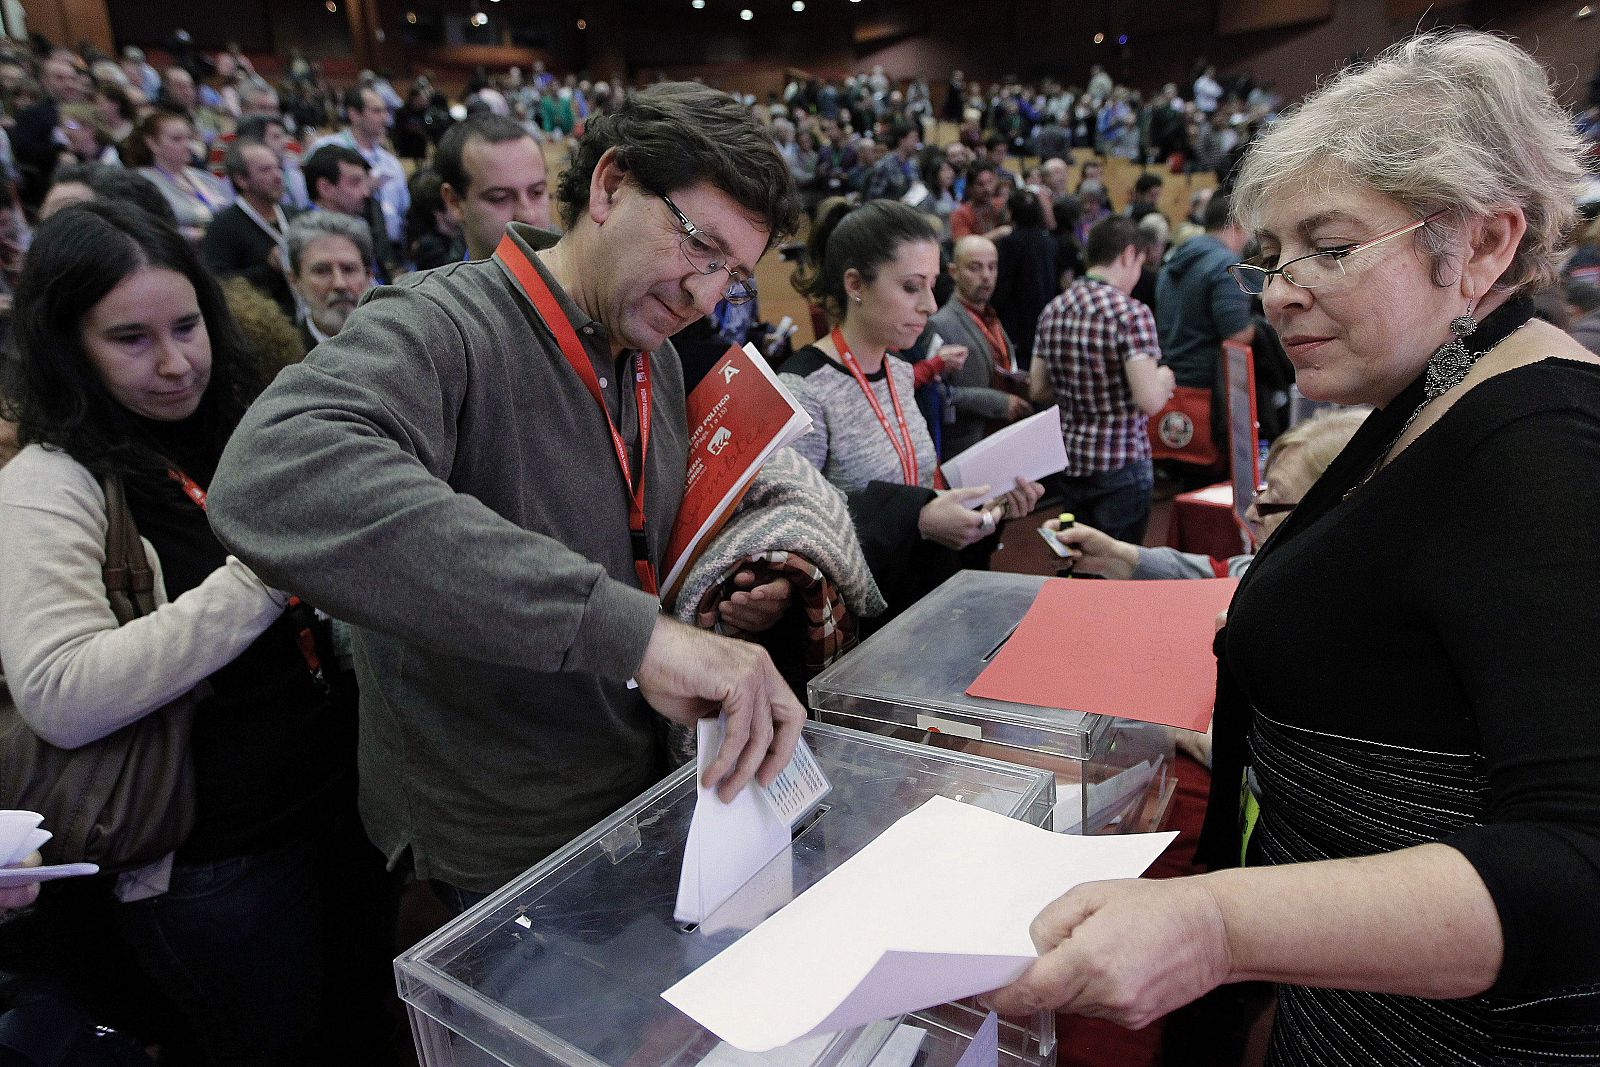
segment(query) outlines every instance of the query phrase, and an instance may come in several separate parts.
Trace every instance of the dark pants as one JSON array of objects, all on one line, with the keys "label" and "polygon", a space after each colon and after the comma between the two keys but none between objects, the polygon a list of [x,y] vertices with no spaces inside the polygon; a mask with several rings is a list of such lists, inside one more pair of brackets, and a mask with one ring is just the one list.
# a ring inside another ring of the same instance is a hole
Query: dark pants
[{"label": "dark pants", "polygon": [[167,894],[117,907],[118,926],[136,957],[185,1018],[208,1064],[356,1063],[372,1061],[397,1029],[392,964],[400,882],[384,870],[382,855],[368,841],[352,811],[320,830],[272,852],[175,867]]},{"label": "dark pants", "polygon": [[324,971],[318,943],[322,919],[311,843],[304,840],[270,853],[174,866],[168,893],[117,908],[122,935],[158,986],[171,998],[188,1021],[207,1060],[221,1064],[272,1064],[313,1062],[317,1056],[317,1024]]},{"label": "dark pants", "polygon": [[60,979],[94,1019],[163,1046],[164,1061],[175,1065],[377,1063],[400,1030],[392,968],[399,887],[350,811],[332,824],[271,852],[175,866],[166,895],[122,904],[112,899],[113,876],[49,883],[38,906],[0,927],[0,967]]},{"label": "dark pants", "polygon": [[431,879],[428,884],[435,896],[455,918],[487,898],[488,893],[470,890],[436,879]]},{"label": "dark pants", "polygon": [[1143,544],[1150,516],[1153,481],[1151,460],[1140,460],[1117,469],[1084,476],[1059,475],[1057,483],[1063,495],[1061,511],[1073,513],[1076,521],[1093,527],[1117,539],[1138,545]]}]

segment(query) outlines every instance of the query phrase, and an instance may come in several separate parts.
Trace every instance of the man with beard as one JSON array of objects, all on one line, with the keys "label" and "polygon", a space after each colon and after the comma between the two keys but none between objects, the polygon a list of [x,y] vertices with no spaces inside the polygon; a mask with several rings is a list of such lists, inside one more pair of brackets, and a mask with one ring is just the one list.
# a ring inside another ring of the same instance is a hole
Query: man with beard
[{"label": "man with beard", "polygon": [[289,280],[302,305],[301,330],[307,351],[338,333],[363,295],[375,285],[369,268],[372,252],[370,231],[360,220],[335,212],[317,212],[297,218],[288,229]]}]

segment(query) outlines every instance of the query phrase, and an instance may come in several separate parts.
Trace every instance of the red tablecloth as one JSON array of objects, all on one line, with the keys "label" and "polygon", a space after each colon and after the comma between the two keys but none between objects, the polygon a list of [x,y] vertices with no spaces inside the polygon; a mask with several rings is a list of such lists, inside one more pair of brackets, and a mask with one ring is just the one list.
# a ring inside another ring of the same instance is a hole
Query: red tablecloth
[{"label": "red tablecloth", "polygon": [[1230,483],[1219,483],[1196,490],[1180,494],[1174,497],[1166,544],[1181,550],[1226,559],[1245,551],[1240,529],[1233,513],[1233,495]]}]

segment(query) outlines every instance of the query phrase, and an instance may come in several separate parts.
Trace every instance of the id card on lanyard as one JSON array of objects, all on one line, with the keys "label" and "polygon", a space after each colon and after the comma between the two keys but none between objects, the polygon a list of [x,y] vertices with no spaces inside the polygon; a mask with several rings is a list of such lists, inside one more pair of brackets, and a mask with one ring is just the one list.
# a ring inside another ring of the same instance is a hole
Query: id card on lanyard
[{"label": "id card on lanyard", "polygon": [[894,385],[892,369],[887,364],[887,353],[884,366],[885,381],[898,427],[898,437],[854,355],[850,350],[839,327],[834,327],[831,336],[836,352],[863,392],[871,409],[888,437],[899,461],[905,485],[918,487],[920,473],[914,443]]},{"label": "id card on lanyard", "polygon": [[505,236],[494,255],[504,265],[555,338],[565,359],[592,396],[606,422],[629,500],[629,527],[635,570],[642,589],[653,595],[659,594],[656,570],[650,558],[645,507],[645,474],[647,467],[652,397],[652,386],[649,353],[641,350],[635,353],[633,370],[635,400],[637,405],[640,442],[639,474],[636,481],[632,474],[625,441],[612,419],[589,356],[549,287],[527,256],[510,236]]}]

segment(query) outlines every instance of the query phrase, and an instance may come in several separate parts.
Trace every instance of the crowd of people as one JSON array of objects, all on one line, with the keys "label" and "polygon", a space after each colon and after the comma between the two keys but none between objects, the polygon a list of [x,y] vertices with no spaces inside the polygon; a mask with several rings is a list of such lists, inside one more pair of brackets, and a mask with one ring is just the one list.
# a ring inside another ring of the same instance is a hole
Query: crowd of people
[{"label": "crowd of people", "polygon": [[[1050,906],[1034,926],[1040,961],[995,1001],[1011,1012],[1057,1007],[1138,1026],[1242,982],[1278,983],[1274,1063],[1600,1061],[1600,935],[1571,908],[1598,889],[1600,794],[1586,700],[1600,680],[1582,637],[1596,623],[1600,362],[1573,337],[1600,333],[1600,231],[1579,226],[1596,124],[1557,106],[1544,71],[1513,42],[1463,31],[1422,35],[1334,78],[1297,108],[1199,62],[1192,80],[1145,98],[1094,68],[1084,85],[946,82],[940,103],[923,79],[795,79],[765,102],[673,81],[627,89],[520,70],[474,77],[456,108],[422,78],[404,94],[375,72],[337,93],[299,57],[274,86],[235,50],[203,57],[179,37],[164,71],[142,54],[0,53],[0,276],[8,285],[0,492],[0,657],[18,721],[42,744],[88,751],[138,724],[183,713],[194,801],[177,850],[121,857],[100,875],[0,897],[0,969],[56,979],[69,1000],[173,1064],[363,1063],[399,1036],[389,967],[402,888],[420,882],[457,914],[601,820],[669,771],[668,728],[720,713],[725,737],[702,779],[726,798],[787,764],[805,716],[779,647],[816,639],[837,655],[962,567],[987,567],[1003,524],[1067,509],[1078,521],[1046,524],[1085,576],[1244,577],[1222,633],[1210,803],[1198,877],[1085,886]],[[660,573],[691,456],[684,399],[709,348],[758,338],[814,426],[783,459],[840,529],[782,498],[763,529],[804,532],[737,558],[677,621],[662,610]],[[1259,551],[1222,560],[1143,548],[1154,482],[1151,417],[1178,412],[1212,445],[1223,345],[1243,341],[1310,399],[1346,410],[1279,427],[1250,511]],[[948,489],[939,464],[1004,424],[1056,406],[1068,465],[1045,483]],[[761,321],[756,262],[796,237],[793,284],[813,308],[814,340],[797,348]],[[158,608],[127,620],[113,609],[108,529],[134,523]],[[1168,218],[1161,175],[1215,173]],[[1125,191],[1107,184],[1118,159],[1138,172]],[[568,154],[559,175],[545,170],[551,138]]]}]

